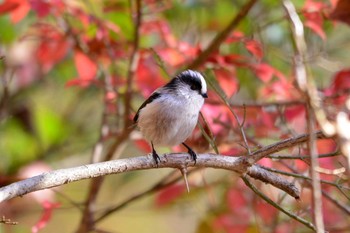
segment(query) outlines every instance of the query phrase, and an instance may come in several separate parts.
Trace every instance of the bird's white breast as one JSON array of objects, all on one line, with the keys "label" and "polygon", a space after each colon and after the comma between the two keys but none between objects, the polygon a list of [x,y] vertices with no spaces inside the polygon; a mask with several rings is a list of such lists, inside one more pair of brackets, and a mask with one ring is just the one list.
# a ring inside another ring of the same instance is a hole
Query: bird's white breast
[{"label": "bird's white breast", "polygon": [[196,94],[197,95],[183,95],[177,96],[171,95],[161,96],[145,106],[140,112],[138,123],[139,128],[146,139],[154,143],[154,145],[171,146],[177,145],[185,141],[190,135],[195,127],[198,120],[198,114],[205,100],[200,95]]}]

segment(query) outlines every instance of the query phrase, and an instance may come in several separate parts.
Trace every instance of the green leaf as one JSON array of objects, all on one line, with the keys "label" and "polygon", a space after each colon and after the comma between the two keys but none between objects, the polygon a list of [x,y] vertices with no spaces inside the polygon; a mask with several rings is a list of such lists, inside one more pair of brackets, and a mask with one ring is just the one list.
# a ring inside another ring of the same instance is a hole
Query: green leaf
[{"label": "green leaf", "polygon": [[1,17],[0,18],[0,42],[4,44],[8,44],[12,42],[15,39],[16,35],[15,30],[13,25],[9,22],[8,17],[3,16]]},{"label": "green leaf", "polygon": [[106,18],[114,23],[119,26],[122,32],[122,33],[126,38],[130,40],[133,39],[134,26],[129,14],[129,13],[118,12],[114,12],[109,14],[108,15],[107,13]]},{"label": "green leaf", "polygon": [[39,151],[39,148],[34,136],[30,132],[26,131],[20,123],[14,119],[11,119],[4,124],[0,129],[0,148],[1,154],[0,173],[6,173],[14,171],[22,165],[35,159]]},{"label": "green leaf", "polygon": [[50,109],[46,106],[38,105],[35,110],[34,115],[34,124],[36,132],[40,142],[43,149],[47,149],[51,146],[58,143],[62,142],[65,137],[67,133],[67,128],[62,120],[59,115]]}]

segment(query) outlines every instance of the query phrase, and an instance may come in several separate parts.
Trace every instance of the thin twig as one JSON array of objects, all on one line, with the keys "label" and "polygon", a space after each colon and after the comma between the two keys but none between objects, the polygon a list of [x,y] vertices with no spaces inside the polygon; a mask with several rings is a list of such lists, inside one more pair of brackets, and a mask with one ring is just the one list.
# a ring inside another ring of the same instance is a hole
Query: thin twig
[{"label": "thin twig", "polygon": [[236,120],[240,130],[242,137],[243,140],[245,145],[245,149],[247,150],[249,156],[250,154],[251,156],[251,151],[248,143],[246,135],[244,131],[245,114],[245,108],[243,109],[244,111],[244,118],[242,122],[240,122],[238,117],[237,115],[230,106],[228,106],[231,112],[234,116],[235,120]]},{"label": "thin twig", "polygon": [[[132,95],[132,85],[134,77],[138,62],[138,54],[140,35],[140,29],[142,16],[141,11],[141,0],[136,0],[136,13],[134,35],[134,40],[129,62],[128,75],[127,73],[126,91],[124,97],[124,125],[123,129],[121,133],[110,148],[104,159],[105,161],[111,159],[115,151],[126,139],[130,132],[130,115]],[[103,177],[99,177],[99,178],[92,180],[90,184],[89,193],[87,197],[86,206],[83,212],[83,216],[79,227],[77,232],[85,232],[90,230],[94,228],[93,223],[94,225],[93,214],[94,211],[92,207],[95,202],[101,186],[103,182]],[[93,158],[96,162],[96,158],[102,156],[95,156],[102,153],[102,141],[99,141],[96,145],[94,149],[94,154]],[[103,137],[104,131],[106,127],[105,120],[106,115],[104,112],[103,120],[101,128],[101,137]],[[110,90],[110,83],[107,76],[105,80],[107,86]],[[133,1],[130,1],[131,9]]]},{"label": "thin twig", "polygon": [[[136,0],[135,5],[136,9],[135,10],[136,14],[134,22],[135,25],[134,30],[134,36],[133,45],[130,57],[126,84],[126,91],[124,97],[124,128],[128,128],[130,125],[130,121],[131,105],[132,95],[133,91],[132,86],[135,74],[139,60],[139,51],[140,35],[140,31],[142,20],[142,1],[140,0]],[[130,0],[130,4],[132,7],[132,2],[135,2]]]},{"label": "thin twig", "polygon": [[[311,155],[279,155],[274,154],[267,156],[267,158],[276,159],[282,159],[291,160],[289,159],[296,160],[296,159],[303,160],[312,158],[309,156]],[[333,157],[341,155],[341,154],[339,150],[337,150],[335,151],[330,153],[320,154],[316,157],[319,158],[326,158]]]},{"label": "thin twig", "polygon": [[290,0],[284,0],[283,4],[291,25],[295,47],[295,54],[294,58],[295,68],[295,75],[299,89],[307,96],[307,121],[309,136],[308,146],[311,158],[311,164],[310,171],[312,179],[311,184],[312,182],[313,193],[312,191],[313,209],[314,221],[316,226],[317,232],[322,233],[325,231],[322,209],[322,196],[320,180],[320,176],[316,169],[319,165],[317,157],[318,155],[315,135],[312,133],[316,130],[315,123],[315,119],[316,117],[322,129],[329,135],[334,135],[334,126],[328,121],[324,112],[321,106],[321,102],[317,92],[317,89],[314,82],[307,73],[307,67],[305,62],[305,58],[307,54],[307,47],[304,36],[304,27],[297,13],[293,4]]},{"label": "thin twig", "polygon": [[[334,203],[336,207],[343,211],[347,214],[350,214],[350,207],[345,204],[342,203],[328,194],[326,191],[322,190],[322,195],[330,201]],[[347,187],[328,181],[320,180],[320,182],[326,184],[331,185],[335,187],[343,194],[345,198],[349,199],[348,195],[345,193],[343,189],[344,189],[349,191],[350,189],[349,187]],[[296,174],[297,170],[291,167],[287,167],[292,170],[293,173],[289,173],[291,176],[298,177],[305,179],[306,181],[309,186],[305,186],[310,188],[312,179],[308,177],[303,177],[302,175],[298,174]],[[285,175],[289,174],[287,173],[283,174]],[[272,170],[276,170],[274,169],[270,170],[273,172]],[[283,172],[279,173],[282,174]]]},{"label": "thin twig", "polygon": [[209,132],[209,135],[205,130],[205,129],[201,124],[199,120],[198,122],[198,126],[200,129],[203,135],[213,149],[214,149],[215,153],[219,154],[220,153],[214,136],[213,132],[212,132],[210,124],[208,123],[206,119],[203,115],[201,111],[199,115],[202,120],[203,120],[204,124],[207,128]]},{"label": "thin twig", "polygon": [[345,204],[341,203],[340,201],[335,198],[334,198],[327,192],[323,190],[322,191],[322,195],[330,201],[336,206],[348,215],[350,215],[350,207]]},{"label": "thin twig", "polygon": [[259,196],[269,204],[285,214],[290,217],[301,223],[310,229],[315,231],[316,230],[314,225],[310,222],[304,219],[285,209],[276,203],[264,194],[254,185],[250,182],[248,178],[243,176],[242,178],[246,185]]},{"label": "thin twig", "polygon": [[[272,154],[283,150],[291,147],[291,145],[295,146],[296,145],[306,142],[309,140],[309,134],[303,134],[298,136],[286,139],[275,143],[264,147],[260,149],[253,152],[248,161],[249,163],[253,164],[262,159]],[[320,131],[316,131],[318,132],[313,133],[317,139],[323,139],[328,138]]]},{"label": "thin twig", "polygon": [[[304,179],[309,181],[313,180],[310,177],[303,175],[295,173],[288,172],[276,169],[263,166],[259,166],[262,168],[271,172],[276,173],[287,176],[296,177],[294,178]],[[344,189],[349,190],[350,192],[350,187],[343,186],[333,182],[325,180],[320,180],[321,183],[330,185],[335,187],[341,190]]]}]

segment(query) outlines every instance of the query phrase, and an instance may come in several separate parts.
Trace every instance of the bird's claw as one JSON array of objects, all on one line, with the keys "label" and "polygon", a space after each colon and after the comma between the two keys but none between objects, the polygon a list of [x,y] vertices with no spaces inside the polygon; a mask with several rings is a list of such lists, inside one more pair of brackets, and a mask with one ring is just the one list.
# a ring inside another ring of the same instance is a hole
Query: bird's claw
[{"label": "bird's claw", "polygon": [[160,163],[160,158],[154,149],[152,152],[152,156],[158,168],[158,164]]},{"label": "bird's claw", "polygon": [[196,163],[197,155],[193,150],[189,148],[188,151],[189,154],[194,162],[194,166]]},{"label": "bird's claw", "polygon": [[183,142],[182,144],[188,149],[188,152],[194,162],[194,165],[196,165],[197,154],[187,145]]}]

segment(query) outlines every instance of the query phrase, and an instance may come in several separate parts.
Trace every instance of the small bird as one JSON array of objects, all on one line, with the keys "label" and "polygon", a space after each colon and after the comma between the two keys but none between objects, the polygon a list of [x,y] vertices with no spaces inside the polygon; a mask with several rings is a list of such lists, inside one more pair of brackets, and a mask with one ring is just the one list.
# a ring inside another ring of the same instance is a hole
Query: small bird
[{"label": "small bird", "polygon": [[207,86],[204,77],[198,72],[191,70],[187,70],[182,72],[169,81],[170,82],[154,91],[149,97],[139,108],[133,120],[138,126],[145,139],[150,142],[152,149],[152,155],[157,165],[160,159],[154,147],[155,146],[174,146],[182,143],[188,150],[188,152],[196,164],[197,154],[187,145],[184,142],[191,134],[197,124],[199,112],[204,103],[204,98],[208,98],[207,91]]}]

